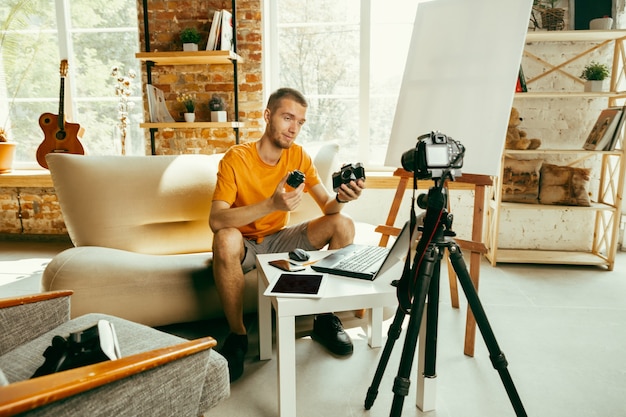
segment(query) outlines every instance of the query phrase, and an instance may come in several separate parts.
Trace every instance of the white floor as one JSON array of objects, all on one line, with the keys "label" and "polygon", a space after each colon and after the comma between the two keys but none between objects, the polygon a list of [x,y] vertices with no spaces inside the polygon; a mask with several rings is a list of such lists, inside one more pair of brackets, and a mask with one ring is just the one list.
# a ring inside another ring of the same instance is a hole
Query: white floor
[{"label": "white floor", "polygon": [[[570,417],[575,416],[624,417],[626,412],[626,254],[620,251],[614,272],[592,267],[500,265],[495,269],[485,262],[482,266],[479,294],[500,347],[509,361],[508,369],[529,416]],[[351,311],[339,314],[355,345],[355,354],[346,358],[333,357],[307,335],[313,325],[310,316],[298,319],[297,362],[298,417],[332,416],[389,416],[394,395],[392,388],[402,350],[404,332],[394,348],[372,410],[365,411],[363,403],[383,350],[368,348],[362,320],[353,317]],[[439,322],[436,411],[422,413],[415,406],[415,372],[411,373],[411,390],[404,401],[402,416],[457,417],[501,417],[515,415],[498,374],[492,367],[485,345],[479,333],[476,339],[476,354],[473,358],[462,355],[466,304],[461,293],[461,310],[451,309],[446,273],[443,269]],[[256,317],[247,317],[251,337],[251,344],[243,377],[232,385],[231,397],[206,416],[274,416],[278,414],[276,392],[276,360],[258,361]],[[0,242],[0,297],[39,291],[39,276],[52,255],[65,247],[66,243]],[[204,322],[166,329],[177,333],[193,335],[208,334],[223,340],[226,330],[223,322]],[[387,310],[388,326],[396,307]]]}]

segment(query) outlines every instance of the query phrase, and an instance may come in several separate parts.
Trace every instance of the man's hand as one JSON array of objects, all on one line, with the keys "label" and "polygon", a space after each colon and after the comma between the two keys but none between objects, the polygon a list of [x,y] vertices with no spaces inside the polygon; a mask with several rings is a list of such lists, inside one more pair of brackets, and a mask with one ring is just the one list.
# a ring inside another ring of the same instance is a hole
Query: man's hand
[{"label": "man's hand", "polygon": [[285,186],[289,174],[286,174],[280,182],[271,198],[272,205],[276,210],[285,211],[293,211],[300,205],[303,196],[305,185],[304,183],[300,184],[295,190],[289,187],[289,191],[286,191]]},{"label": "man's hand", "polygon": [[358,199],[362,192],[365,187],[365,181],[362,179],[358,179],[357,181],[352,180],[348,184],[342,183],[337,192],[337,197],[339,201],[343,202],[347,202],[352,201]]}]

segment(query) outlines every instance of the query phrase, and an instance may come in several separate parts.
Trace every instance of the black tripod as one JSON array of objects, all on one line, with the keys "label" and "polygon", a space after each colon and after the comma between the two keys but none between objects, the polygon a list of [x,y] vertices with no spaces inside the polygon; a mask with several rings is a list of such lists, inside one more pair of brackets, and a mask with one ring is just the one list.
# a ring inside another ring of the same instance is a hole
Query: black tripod
[{"label": "black tripod", "polygon": [[[440,262],[447,247],[450,259],[489,352],[492,364],[499,373],[506,391],[517,416],[527,416],[516,389],[507,368],[508,362],[500,349],[466,267],[460,248],[449,236],[455,236],[451,229],[452,217],[445,209],[447,202],[446,193],[443,187],[444,178],[435,180],[435,186],[428,191],[422,236],[418,242],[412,268],[410,264],[410,257],[407,258],[403,274],[399,281],[394,281],[397,291],[399,305],[388,333],[388,339],[386,343],[371,386],[369,387],[365,401],[365,409],[369,410],[375,401],[380,383],[391,354],[395,342],[400,336],[402,323],[406,313],[410,315],[398,372],[393,385],[394,397],[390,414],[392,417],[401,415],[404,399],[408,394],[410,382],[409,375],[411,370],[421,323],[428,295],[426,326],[424,378],[435,378],[440,266]],[[415,213],[412,209],[411,218],[411,230],[415,230]]]}]

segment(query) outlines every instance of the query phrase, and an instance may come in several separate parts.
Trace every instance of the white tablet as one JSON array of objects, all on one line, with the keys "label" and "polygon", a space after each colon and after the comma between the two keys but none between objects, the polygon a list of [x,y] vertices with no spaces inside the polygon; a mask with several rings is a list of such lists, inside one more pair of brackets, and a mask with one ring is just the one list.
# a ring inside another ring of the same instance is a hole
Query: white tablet
[{"label": "white tablet", "polygon": [[307,298],[322,298],[327,279],[327,274],[309,273],[283,273],[272,283],[268,287],[263,294],[266,296],[286,297]]}]

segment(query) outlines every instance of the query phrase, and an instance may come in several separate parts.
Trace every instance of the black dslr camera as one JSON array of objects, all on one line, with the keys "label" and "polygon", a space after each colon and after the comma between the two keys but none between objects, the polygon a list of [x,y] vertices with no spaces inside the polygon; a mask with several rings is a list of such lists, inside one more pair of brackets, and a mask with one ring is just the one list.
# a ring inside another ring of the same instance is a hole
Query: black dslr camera
[{"label": "black dslr camera", "polygon": [[461,175],[461,169],[463,165],[463,157],[465,152],[465,148],[461,143],[442,133],[434,131],[418,137],[416,147],[402,154],[401,159],[402,167],[407,171],[414,172],[418,179],[441,178],[447,169],[452,177]]},{"label": "black dslr camera", "polygon": [[295,171],[292,171],[287,179],[286,183],[290,186],[295,189],[296,188],[305,180],[305,176],[302,172],[298,170],[293,170]]},{"label": "black dslr camera", "polygon": [[98,363],[103,361],[119,359],[121,355],[117,338],[113,324],[106,320],[99,320],[97,324],[85,330],[72,333],[67,337],[57,335],[53,337],[51,345],[47,347],[43,355],[45,359],[44,364],[39,367],[31,378],[33,378],[75,368]]},{"label": "black dslr camera", "polygon": [[365,179],[365,169],[361,163],[354,164],[344,164],[339,171],[332,174],[333,189],[336,193],[342,184],[349,184],[352,180],[356,181],[359,179]]}]

